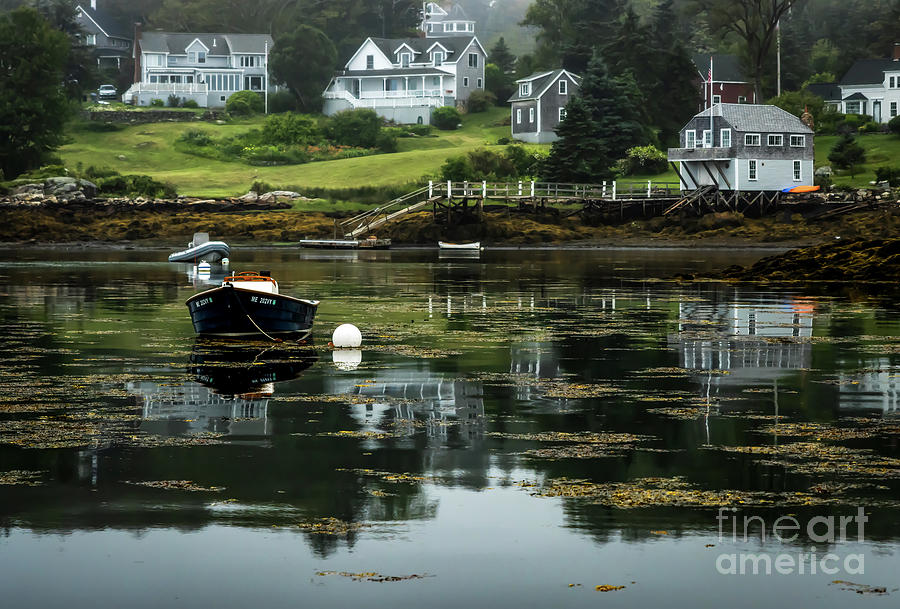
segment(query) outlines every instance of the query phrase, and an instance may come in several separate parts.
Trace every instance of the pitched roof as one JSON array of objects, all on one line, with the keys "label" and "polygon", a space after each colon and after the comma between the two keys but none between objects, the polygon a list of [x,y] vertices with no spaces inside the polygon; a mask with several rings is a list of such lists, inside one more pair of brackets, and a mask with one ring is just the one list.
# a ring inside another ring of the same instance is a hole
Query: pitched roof
[{"label": "pitched roof", "polygon": [[713,82],[750,82],[744,75],[738,57],[730,54],[695,54],[692,59],[695,66],[704,81],[708,80],[708,75],[710,63],[710,58],[712,58],[713,70]]},{"label": "pitched roof", "polygon": [[807,91],[821,98],[826,101],[833,101],[841,99],[842,95],[839,85],[836,83],[814,83],[806,86]]},{"label": "pitched roof", "polygon": [[184,54],[186,49],[194,40],[198,40],[209,49],[209,55],[227,55],[235,53],[261,54],[265,52],[267,41],[269,50],[273,47],[273,38],[267,34],[237,34],[203,33],[144,32],[141,37],[141,52],[158,53]]},{"label": "pitched roof", "polygon": [[846,73],[840,82],[840,86],[867,85],[880,85],[884,80],[884,72],[890,70],[900,70],[900,64],[889,59],[862,59],[856,61]]},{"label": "pitched roof", "polygon": [[[448,49],[452,55],[444,60],[450,63],[455,62],[474,40],[481,47],[474,35],[452,36],[437,38],[395,38],[391,39],[381,38],[370,38],[388,59],[394,60],[394,51],[403,44],[409,46],[418,55],[424,55],[431,46],[439,44]],[[422,61],[414,57],[413,61]]]},{"label": "pitched roof", "polygon": [[424,67],[397,68],[374,70],[343,70],[338,72],[338,76],[351,76],[355,77],[378,76],[426,76],[433,75],[452,76],[452,74],[433,67]]},{"label": "pitched roof", "polygon": [[92,9],[88,1],[87,5],[79,4],[76,8],[80,8],[89,18],[109,36],[119,38],[131,39],[133,36],[133,28],[124,20],[109,12],[99,8]]},{"label": "pitched roof", "polygon": [[536,99],[542,95],[544,91],[564,73],[568,75],[580,86],[581,77],[571,73],[563,69],[559,69],[547,72],[539,72],[514,82],[518,84],[529,82],[531,83],[531,90],[530,94],[522,96],[519,92],[519,87],[516,91],[506,102],[510,102],[532,100]]},{"label": "pitched roof", "polygon": [[712,110],[713,116],[721,116],[736,132],[775,132],[812,133],[812,130],[797,117],[782,109],[772,105],[720,103],[697,114],[694,118],[709,117]]},{"label": "pitched roof", "polygon": [[869,100],[868,99],[870,98],[866,97],[863,93],[857,92],[843,99],[843,101]]}]

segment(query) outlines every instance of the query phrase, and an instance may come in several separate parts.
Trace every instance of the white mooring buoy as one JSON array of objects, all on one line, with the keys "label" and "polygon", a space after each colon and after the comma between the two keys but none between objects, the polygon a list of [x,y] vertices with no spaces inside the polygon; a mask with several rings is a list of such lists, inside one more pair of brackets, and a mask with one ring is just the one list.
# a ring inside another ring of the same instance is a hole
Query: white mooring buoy
[{"label": "white mooring buoy", "polygon": [[337,348],[357,348],[361,346],[362,338],[360,330],[354,324],[343,324],[334,329],[332,340],[333,346]]}]

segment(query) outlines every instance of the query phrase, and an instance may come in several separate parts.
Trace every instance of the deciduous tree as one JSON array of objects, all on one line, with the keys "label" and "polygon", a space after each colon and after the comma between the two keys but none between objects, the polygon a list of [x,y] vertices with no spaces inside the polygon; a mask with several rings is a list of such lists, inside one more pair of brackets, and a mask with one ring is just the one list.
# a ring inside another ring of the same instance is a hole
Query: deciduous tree
[{"label": "deciduous tree", "polygon": [[305,25],[300,25],[293,30],[275,38],[274,47],[268,60],[274,77],[287,85],[298,99],[302,110],[309,112],[319,109],[322,94],[336,66],[337,52],[333,43],[321,30]]},{"label": "deciduous tree", "polygon": [[62,80],[68,52],[69,43],[65,34],[54,29],[35,9],[20,8],[0,15],[0,168],[7,178],[15,176],[27,170],[41,165],[49,153],[62,142],[64,124],[71,112],[64,93]]}]

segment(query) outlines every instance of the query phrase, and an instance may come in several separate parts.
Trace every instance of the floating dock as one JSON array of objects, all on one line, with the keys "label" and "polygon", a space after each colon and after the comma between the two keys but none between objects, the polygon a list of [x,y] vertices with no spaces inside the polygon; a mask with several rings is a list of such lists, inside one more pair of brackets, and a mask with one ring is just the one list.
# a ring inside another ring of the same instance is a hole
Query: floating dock
[{"label": "floating dock", "polygon": [[354,249],[389,249],[391,244],[391,239],[386,239],[369,238],[364,240],[346,239],[316,240],[302,240],[297,243],[303,248],[326,249],[337,249],[341,250]]}]

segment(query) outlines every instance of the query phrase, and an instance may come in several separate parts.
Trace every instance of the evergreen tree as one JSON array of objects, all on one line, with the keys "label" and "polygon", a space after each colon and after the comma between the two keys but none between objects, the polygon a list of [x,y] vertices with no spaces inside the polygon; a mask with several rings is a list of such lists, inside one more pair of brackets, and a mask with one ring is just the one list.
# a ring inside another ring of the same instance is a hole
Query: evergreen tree
[{"label": "evergreen tree", "polygon": [[558,140],[553,144],[543,172],[547,179],[559,181],[584,182],[595,182],[612,177],[611,167],[616,160],[623,158],[629,148],[647,143],[648,137],[639,117],[640,110],[630,103],[628,79],[616,79],[611,77],[604,62],[598,53],[592,57],[583,78],[579,93],[566,107],[566,117],[557,128]]},{"label": "evergreen tree", "polygon": [[505,42],[504,38],[500,37],[496,44],[489,50],[489,61],[499,67],[504,74],[510,74],[515,70],[516,58],[511,52]]},{"label": "evergreen tree", "polygon": [[866,151],[858,144],[853,136],[849,134],[845,134],[833,147],[828,156],[829,161],[837,167],[849,170],[852,178],[858,170],[858,166],[866,161]]},{"label": "evergreen tree", "polygon": [[50,152],[62,142],[64,124],[69,114],[69,107],[62,88],[62,79],[68,53],[69,43],[65,34],[53,29],[38,12],[30,8],[21,8],[0,15],[0,172],[8,179],[30,169],[40,166]]}]

